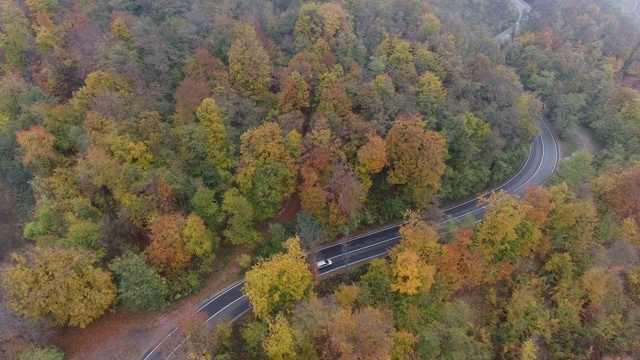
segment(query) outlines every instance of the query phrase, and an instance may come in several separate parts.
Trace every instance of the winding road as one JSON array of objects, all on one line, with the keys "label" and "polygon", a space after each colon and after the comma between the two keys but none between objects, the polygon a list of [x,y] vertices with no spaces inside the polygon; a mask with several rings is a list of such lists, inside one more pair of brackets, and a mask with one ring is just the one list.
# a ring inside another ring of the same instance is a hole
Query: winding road
[{"label": "winding road", "polygon": [[[556,168],[558,157],[558,148],[553,133],[545,121],[538,119],[540,135],[535,138],[531,146],[527,160],[519,172],[504,184],[472,200],[454,206],[444,210],[445,215],[458,219],[465,218],[471,216],[477,221],[481,220],[486,210],[484,206],[478,207],[478,199],[489,196],[493,192],[502,190],[515,196],[521,196],[526,185],[541,185]],[[343,243],[336,244],[325,247],[319,250],[318,259],[331,259],[334,264],[319,271],[321,275],[326,275],[344,268],[347,263],[351,265],[386,255],[391,248],[399,243],[400,239],[399,232],[400,225],[395,225],[347,240]],[[206,313],[209,324],[215,324],[226,317],[235,320],[251,310],[249,299],[241,292],[244,285],[244,280],[232,285],[203,304],[194,314],[199,312]],[[184,348],[182,344],[187,340],[177,327],[151,349],[143,355],[142,360],[166,359],[171,357],[179,358],[183,354]],[[511,0],[518,8],[521,18],[523,12],[530,10],[530,6],[520,0]],[[495,37],[503,41],[510,36],[512,28]]]},{"label": "winding road", "polygon": [[517,7],[519,14],[518,20],[515,24],[493,38],[501,42],[511,37],[512,33],[518,30],[523,14],[527,12],[531,11],[531,7],[527,3],[522,0],[511,0],[512,3]]}]

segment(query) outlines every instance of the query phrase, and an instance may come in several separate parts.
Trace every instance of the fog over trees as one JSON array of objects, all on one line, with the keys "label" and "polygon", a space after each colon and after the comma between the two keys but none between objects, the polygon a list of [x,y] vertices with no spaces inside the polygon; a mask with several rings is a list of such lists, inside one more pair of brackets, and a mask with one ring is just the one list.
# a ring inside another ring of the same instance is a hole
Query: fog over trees
[{"label": "fog over trees", "polygon": [[[637,22],[608,0],[534,0],[513,37],[501,44],[492,37],[515,23],[519,14],[508,0],[335,0],[331,1],[283,0],[0,0],[0,175],[17,200],[24,223],[24,246],[6,260],[0,274],[2,318],[15,335],[1,338],[0,357],[61,358],[61,350],[46,346],[45,329],[39,337],[20,317],[54,326],[85,326],[109,310],[157,311],[199,289],[202,282],[226,267],[233,251],[244,252],[248,294],[256,314],[235,328],[225,322],[210,336],[194,325],[189,346],[194,357],[213,359],[365,359],[462,358],[583,359],[640,355],[640,92],[640,34]],[[422,211],[435,219],[444,205],[471,198],[511,177],[525,162],[541,115],[550,121],[566,149],[571,148],[576,127],[584,129],[601,145],[598,153],[577,152],[562,162],[544,187],[529,187],[522,199],[498,192],[486,199],[487,214],[481,224],[451,223],[447,234],[439,235],[433,223],[420,219]],[[402,220],[401,243],[385,258],[354,267],[344,281],[320,280],[304,262],[305,253],[353,232]]]}]

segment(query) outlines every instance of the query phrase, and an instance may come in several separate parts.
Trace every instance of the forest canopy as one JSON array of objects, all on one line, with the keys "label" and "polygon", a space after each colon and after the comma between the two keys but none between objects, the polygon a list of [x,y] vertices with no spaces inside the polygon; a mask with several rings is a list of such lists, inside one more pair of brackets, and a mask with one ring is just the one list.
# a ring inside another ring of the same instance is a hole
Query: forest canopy
[{"label": "forest canopy", "polygon": [[[169,296],[181,296],[193,290],[193,281],[217,268],[216,254],[228,247],[261,248],[264,234],[257,230],[272,221],[285,205],[304,211],[326,239],[401,217],[405,210],[419,210],[472,195],[505,178],[521,164],[536,128],[530,121],[540,109],[536,99],[522,88],[514,71],[506,66],[498,45],[480,36],[481,46],[473,46],[444,30],[436,9],[423,1],[277,2],[227,1],[201,2],[90,1],[84,2],[2,0],[0,8],[1,111],[0,167],[5,178],[23,197],[23,205],[32,209],[23,235],[39,247],[70,248],[93,252],[103,265],[116,261],[122,282],[123,266],[140,266],[127,251],[141,255],[153,270],[139,270],[152,276],[154,270],[169,283]],[[164,303],[149,299],[148,304]]]},{"label": "forest canopy", "polygon": [[[500,45],[492,37],[517,21],[517,10],[507,1],[431,0],[268,0],[91,0],[0,0],[0,175],[18,197],[27,217],[23,233],[30,246],[2,271],[2,286],[7,307],[27,317],[54,319],[58,324],[83,327],[110,308],[156,311],[197,290],[202,280],[225,266],[230,253],[238,249],[251,254],[247,285],[265,277],[274,282],[251,290],[260,318],[242,328],[242,344],[253,358],[357,358],[466,357],[475,358],[572,358],[568,355],[637,354],[640,345],[628,335],[638,333],[638,202],[639,113],[637,28],[607,0],[536,0],[513,39]],[[415,214],[424,211],[436,218],[442,205],[469,198],[510,177],[525,161],[541,115],[548,117],[561,137],[568,140],[577,125],[589,128],[605,149],[594,157],[581,152],[561,164],[548,190],[530,188],[522,200],[499,193],[488,199],[486,220],[478,226],[453,224],[454,231],[443,237]],[[385,259],[373,261],[354,280],[318,297],[300,255],[338,237],[395,220],[405,220],[401,244]],[[49,267],[71,276],[39,283],[42,288],[62,286],[77,308],[87,308],[81,316],[57,309],[55,295],[31,304],[26,291]],[[277,282],[287,270],[295,269],[296,290]],[[227,348],[224,328],[215,339],[220,356]],[[277,290],[285,298],[270,304],[268,292]],[[626,260],[615,260],[616,252],[627,252]]]}]

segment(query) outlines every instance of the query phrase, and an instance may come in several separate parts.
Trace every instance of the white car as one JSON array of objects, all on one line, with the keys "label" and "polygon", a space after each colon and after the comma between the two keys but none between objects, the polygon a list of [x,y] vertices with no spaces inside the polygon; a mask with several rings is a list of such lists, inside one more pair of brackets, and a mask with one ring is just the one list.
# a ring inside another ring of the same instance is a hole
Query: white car
[{"label": "white car", "polygon": [[329,259],[325,259],[327,260],[321,260],[317,262],[317,268],[320,269],[327,267],[332,265],[332,261]]}]

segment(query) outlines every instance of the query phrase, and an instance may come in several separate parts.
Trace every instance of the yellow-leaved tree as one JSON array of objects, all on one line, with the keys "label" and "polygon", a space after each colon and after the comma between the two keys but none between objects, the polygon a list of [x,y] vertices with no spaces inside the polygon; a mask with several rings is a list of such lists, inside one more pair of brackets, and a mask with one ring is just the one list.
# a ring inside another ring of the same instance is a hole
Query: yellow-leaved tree
[{"label": "yellow-leaved tree", "polygon": [[256,210],[255,214],[258,220],[264,220],[275,215],[286,199],[295,192],[300,154],[301,139],[300,134],[293,130],[283,137],[282,130],[277,123],[267,122],[256,128],[246,131],[241,137],[241,157],[236,176],[240,189]]},{"label": "yellow-leaved tree", "polygon": [[294,347],[295,342],[294,341],[293,329],[283,314],[278,313],[273,322],[269,322],[269,335],[264,341],[263,345],[267,354],[269,359],[278,360],[295,359],[296,355]]},{"label": "yellow-leaved tree", "polygon": [[428,290],[433,284],[435,272],[435,267],[427,264],[416,252],[411,249],[405,249],[401,251],[392,253],[391,271],[393,275],[392,279],[391,290],[408,295],[414,295],[420,292]]},{"label": "yellow-leaved tree", "polygon": [[293,308],[296,303],[303,299],[311,296],[313,287],[312,276],[305,261],[306,253],[301,249],[298,237],[288,239],[284,244],[286,252],[282,254],[277,254],[267,261],[263,261],[246,273],[246,281],[243,291],[248,297],[253,307],[253,311],[256,316],[265,320],[274,314],[281,311],[286,312]]},{"label": "yellow-leaved tree", "polygon": [[434,266],[435,260],[442,251],[442,246],[438,242],[438,235],[434,228],[420,219],[418,214],[414,212],[410,212],[405,215],[405,224],[399,231],[402,238],[400,243],[390,254],[391,259],[390,268],[392,275],[391,289],[402,294],[415,295],[421,292],[425,292],[429,290],[433,284],[436,267]]},{"label": "yellow-leaved tree", "polygon": [[225,180],[230,180],[230,174],[229,172],[233,165],[228,152],[228,140],[226,130],[220,116],[217,104],[212,98],[207,98],[202,101],[196,112],[197,117],[200,126],[203,130],[204,138],[204,146],[206,159]]},{"label": "yellow-leaved tree", "polygon": [[437,113],[446,99],[446,92],[439,77],[435,74],[429,71],[427,71],[418,78],[418,82],[416,86],[416,91],[419,105],[424,114],[433,115]]},{"label": "yellow-leaved tree", "polygon": [[441,188],[441,178],[446,168],[444,161],[446,152],[446,139],[440,134],[426,129],[426,124],[419,115],[413,114],[405,116],[401,116],[396,119],[386,138],[386,149],[389,168],[386,180],[391,184],[403,186],[404,197],[417,208],[421,208],[427,205],[431,196]]},{"label": "yellow-leaved tree", "polygon": [[523,221],[529,210],[529,205],[522,203],[515,198],[507,194],[503,190],[493,194],[487,199],[483,199],[482,203],[487,204],[487,211],[482,222],[479,226],[476,235],[476,242],[480,245],[483,254],[487,260],[499,261],[505,259],[514,259],[519,257],[522,252],[518,234],[516,230]]},{"label": "yellow-leaved tree", "polygon": [[268,95],[271,78],[271,64],[269,56],[263,47],[255,30],[252,26],[242,23],[238,23],[236,27],[236,38],[228,52],[229,70],[229,74],[233,85],[237,89],[245,93],[254,100],[258,101],[263,100]]},{"label": "yellow-leaved tree", "polygon": [[97,259],[93,253],[75,248],[36,248],[25,255],[13,254],[14,263],[2,272],[0,280],[7,307],[23,316],[38,319],[51,316],[57,324],[84,327],[104,313],[114,301],[116,297],[116,288],[108,272],[93,266]]},{"label": "yellow-leaved tree", "polygon": [[379,136],[374,132],[367,134],[368,142],[358,149],[357,156],[358,164],[356,168],[357,173],[362,183],[367,190],[373,185],[373,182],[371,176],[380,172],[387,165],[387,160],[386,143],[384,139]]}]

